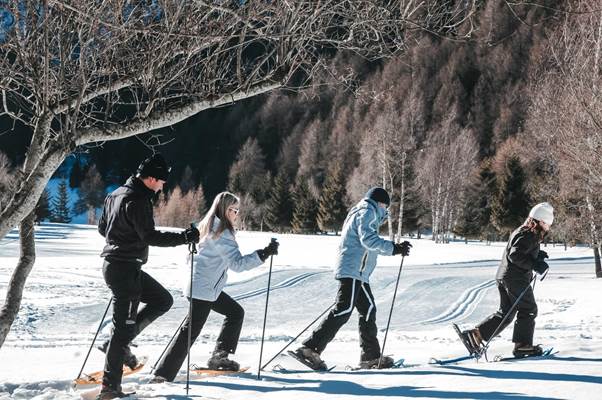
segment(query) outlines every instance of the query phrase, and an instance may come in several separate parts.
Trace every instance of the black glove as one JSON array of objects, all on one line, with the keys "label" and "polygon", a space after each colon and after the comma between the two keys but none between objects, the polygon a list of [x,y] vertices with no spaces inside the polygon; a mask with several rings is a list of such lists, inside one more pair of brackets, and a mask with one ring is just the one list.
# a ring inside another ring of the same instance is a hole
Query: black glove
[{"label": "black glove", "polygon": [[198,243],[200,238],[200,233],[198,229],[194,227],[191,226],[191,227],[187,229],[182,233],[186,244],[191,243]]},{"label": "black glove", "polygon": [[410,251],[410,248],[413,246],[407,241],[405,241],[401,243],[393,243],[393,247],[394,246],[392,255],[395,255],[400,254],[403,256],[408,256]]},{"label": "black glove", "polygon": [[542,275],[547,271],[549,267],[547,263],[542,259],[538,259],[535,263],[532,269],[541,275]]},{"label": "black glove", "polygon": [[276,255],[278,254],[278,250],[279,244],[276,240],[272,240],[268,246],[263,249],[257,250],[257,252],[261,260],[264,261],[268,259],[271,255]]},{"label": "black glove", "polygon": [[537,257],[537,260],[542,260],[542,261],[547,258],[549,258],[547,252],[540,250]]}]

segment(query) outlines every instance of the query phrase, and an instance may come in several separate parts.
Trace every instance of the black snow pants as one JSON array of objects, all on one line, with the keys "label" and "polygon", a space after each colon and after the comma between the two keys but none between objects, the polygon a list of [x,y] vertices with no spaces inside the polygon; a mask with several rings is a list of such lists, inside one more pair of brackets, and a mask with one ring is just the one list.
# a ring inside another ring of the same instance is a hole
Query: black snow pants
[{"label": "black snow pants", "polygon": [[[165,288],[149,275],[141,270],[141,264],[136,262],[114,261],[105,260],[103,267],[104,278],[113,295],[113,333],[106,351],[103,385],[116,390],[120,389],[122,376],[122,367],[126,346],[146,327],[156,319],[170,309],[173,303],[173,299],[170,293]],[[138,311],[139,303],[146,304]]]},{"label": "black snow pants", "polygon": [[[228,353],[235,353],[244,319],[244,310],[239,303],[222,291],[214,302],[195,299],[193,299],[192,310],[191,341],[191,346],[200,334],[211,310],[225,316],[221,331],[217,340],[214,351],[225,351]],[[174,380],[187,355],[188,339],[188,327],[190,322],[187,316],[185,321],[181,328],[177,338],[173,341],[155,373],[155,375],[163,377],[170,381]]]},{"label": "black snow pants", "polygon": [[[533,337],[535,325],[535,320],[538,311],[533,292],[528,279],[507,279],[497,281],[500,298],[500,307],[498,311],[487,318],[477,326],[481,335],[485,341],[489,340],[494,334],[498,334],[511,323],[516,315],[516,320],[514,326],[513,337],[512,342],[520,344],[525,344],[529,345],[533,344]],[[520,295],[525,289],[526,292],[501,327],[500,324],[507,313]]]},{"label": "black snow pants", "polygon": [[360,361],[364,361],[376,359],[380,356],[380,347],[377,337],[376,314],[376,305],[369,284],[353,278],[343,278],[339,280],[340,284],[337,294],[336,303],[334,307],[320,325],[303,344],[321,354],[327,345],[335,336],[338,331],[349,319],[354,308],[357,308],[359,315],[359,328],[361,352]]}]

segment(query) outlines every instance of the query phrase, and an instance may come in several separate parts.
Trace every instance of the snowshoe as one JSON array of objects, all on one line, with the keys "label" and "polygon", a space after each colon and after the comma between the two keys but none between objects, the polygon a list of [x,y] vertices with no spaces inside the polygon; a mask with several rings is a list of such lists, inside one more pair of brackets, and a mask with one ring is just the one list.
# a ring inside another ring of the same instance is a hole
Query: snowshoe
[{"label": "snowshoe", "polygon": [[288,354],[305,365],[312,369],[316,371],[324,371],[328,369],[326,363],[320,358],[320,354],[308,347],[303,346],[294,351],[288,351]]},{"label": "snowshoe", "polygon": [[541,356],[543,353],[543,348],[539,345],[534,345],[536,346],[531,345],[517,344],[513,351],[514,357],[519,358],[538,356]]},{"label": "snowshoe", "polygon": [[[359,365],[360,369],[386,369],[394,367],[395,362],[392,357],[386,356],[382,356],[371,360],[366,360],[360,361]],[[378,365],[380,361],[380,366]]]},{"label": "snowshoe", "polygon": [[212,357],[208,360],[207,364],[208,368],[214,370],[237,371],[240,369],[240,364],[232,360],[228,359],[228,352],[221,350],[217,350],[219,351],[214,351]]}]

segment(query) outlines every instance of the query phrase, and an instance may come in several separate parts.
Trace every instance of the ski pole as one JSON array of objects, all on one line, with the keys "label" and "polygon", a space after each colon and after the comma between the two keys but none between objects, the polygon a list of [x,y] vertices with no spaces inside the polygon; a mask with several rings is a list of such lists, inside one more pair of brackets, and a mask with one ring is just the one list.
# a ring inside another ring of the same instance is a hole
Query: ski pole
[{"label": "ski pole", "polygon": [[90,354],[98,335],[103,324],[103,323],[113,299],[113,297],[111,297],[104,312],[91,344],[86,355],[81,368],[75,380],[74,381],[72,386],[74,387],[76,386],[76,382],[75,381],[80,378],[82,373],[84,369]]},{"label": "ski pole", "polygon": [[279,351],[268,361],[259,369],[263,370],[268,365],[294,342],[317,321],[333,307],[336,303],[336,301],[329,306],[317,317],[300,332],[296,337],[291,340]]},{"label": "ski pole", "polygon": [[[498,325],[496,329],[484,346],[480,354],[485,355],[485,359],[487,359],[487,351],[490,344],[493,339],[499,332],[504,324],[518,304],[522,298],[527,292],[530,289],[534,289],[530,286],[533,282],[533,285],[537,276],[535,273],[529,282],[529,283],[525,288],[519,295],[508,311],[504,316],[500,323]],[[542,276],[543,277],[539,280],[543,280],[547,274],[547,270]]]},{"label": "ski pole", "polygon": [[188,317],[184,317],[182,321],[172,337],[168,343],[165,347],[155,363],[151,368],[151,372],[153,372],[156,368],[160,361],[162,360],[163,356],[177,335],[184,324],[187,318]]},{"label": "ski pole", "polygon": [[[270,257],[270,263],[268,276],[268,280],[266,298],[264,316],[262,334],[260,351],[258,368],[257,379],[260,380],[261,369],[262,357],[264,341],[265,330],[266,326],[268,306],[270,290],[273,261],[273,253]],[[271,243],[276,242],[276,238],[272,238]]]},{"label": "ski pole", "polygon": [[[187,397],[189,393],[190,361],[191,335],[192,317],[193,303],[192,292],[193,278],[194,256],[197,252],[196,246],[194,242],[190,242],[188,246],[190,255],[190,277],[189,300],[188,327],[187,350],[187,372],[186,393]],[[191,222],[191,227],[194,228],[194,226]]]},{"label": "ski pole", "polygon": [[378,367],[376,368],[380,369],[384,353],[389,328],[391,320],[393,310],[396,296],[398,288],[399,282],[405,256],[402,255],[395,288],[389,314],[382,347],[381,354],[379,358]]}]

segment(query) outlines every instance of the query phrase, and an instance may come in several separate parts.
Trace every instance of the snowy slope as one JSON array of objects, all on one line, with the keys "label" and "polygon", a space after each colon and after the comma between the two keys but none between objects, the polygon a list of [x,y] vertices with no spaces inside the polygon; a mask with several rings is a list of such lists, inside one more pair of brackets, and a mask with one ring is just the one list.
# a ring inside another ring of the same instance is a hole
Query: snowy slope
[{"label": "snowy slope", "polygon": [[[323,354],[324,361],[337,367],[329,374],[305,373],[284,375],[270,370],[275,363],[291,368],[304,368],[287,357],[279,357],[256,379],[266,291],[268,264],[252,271],[232,275],[226,291],[240,301],[246,312],[240,345],[234,359],[252,368],[246,375],[193,380],[190,393],[193,398],[241,399],[353,399],[366,398],[539,399],[585,399],[602,398],[598,393],[602,382],[602,312],[598,306],[602,281],[594,278],[591,251],[585,248],[546,247],[552,259],[550,275],[534,289],[540,307],[535,341],[556,347],[560,351],[551,359],[495,363],[469,361],[444,367],[428,365],[429,357],[445,358],[462,355],[464,350],[450,326],[451,321],[469,327],[496,309],[498,300],[493,278],[504,244],[456,243],[437,245],[428,240],[411,240],[414,246],[412,253],[405,261],[385,352],[405,359],[410,368],[384,371],[345,371],[345,365],[356,365],[359,359],[356,317],[346,324]],[[36,232],[38,257],[25,291],[21,312],[0,353],[0,398],[79,399],[81,391],[69,391],[70,381],[77,375],[110,296],[102,278],[99,254],[103,241],[93,227],[82,225],[43,224]],[[337,286],[331,270],[339,237],[328,236],[275,235],[267,233],[240,232],[238,236],[242,249],[248,252],[265,246],[274,235],[281,241],[280,254],[275,257],[263,359],[264,363],[332,303]],[[143,268],[170,289],[175,299],[174,307],[139,336],[135,352],[150,356],[150,364],[141,372],[124,381],[124,388],[135,390],[137,398],[172,399],[185,398],[185,382],[147,386],[150,369],[185,315],[188,306],[181,292],[190,268],[186,261],[186,247],[152,249],[149,263]],[[399,266],[400,257],[381,257],[371,283],[377,301],[379,329],[385,328]],[[16,231],[0,242],[0,295],[3,299],[18,254]],[[211,351],[222,319],[212,314],[192,352],[192,363],[203,364]],[[510,327],[492,345],[491,354],[510,354]],[[93,349],[85,371],[102,369],[103,355]],[[110,325],[107,317],[98,340],[106,340]]]}]

